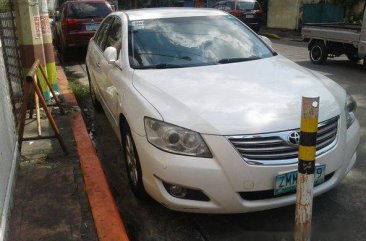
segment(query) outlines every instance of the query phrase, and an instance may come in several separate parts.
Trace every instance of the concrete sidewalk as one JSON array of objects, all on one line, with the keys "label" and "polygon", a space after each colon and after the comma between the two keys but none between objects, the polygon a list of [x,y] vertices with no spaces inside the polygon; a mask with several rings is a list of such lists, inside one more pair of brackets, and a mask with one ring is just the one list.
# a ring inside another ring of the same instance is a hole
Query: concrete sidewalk
[{"label": "concrete sidewalk", "polygon": [[282,29],[274,28],[269,28],[263,27],[258,34],[263,35],[269,38],[278,39],[283,39],[295,41],[302,41],[303,39],[301,35],[301,31],[293,30]]},{"label": "concrete sidewalk", "polygon": [[[52,241],[70,240],[75,241],[98,241],[95,229],[87,198],[85,193],[78,155],[69,120],[71,114],[75,111],[75,107],[63,105],[68,114],[62,116],[57,108],[53,108],[52,113],[65,141],[69,154],[67,157],[61,149],[57,139],[50,140],[28,141],[23,142],[21,158],[13,204],[13,210],[11,215],[9,235],[9,241],[26,241],[35,240],[39,241],[43,240]],[[27,118],[24,137],[37,135],[36,120]],[[42,125],[42,135],[54,134],[48,120],[43,112]]]},{"label": "concrete sidewalk", "polygon": [[[62,94],[60,98],[64,100],[62,105],[66,111],[66,115],[61,115],[58,108],[52,108],[52,114],[64,139],[69,155],[65,155],[56,139],[51,139],[32,141],[24,141],[21,156],[21,161],[14,196],[12,213],[10,219],[8,241],[109,241],[113,240],[128,241],[127,233],[112,195],[98,157],[90,139],[78,104],[61,67],[58,67],[58,81]],[[37,136],[37,129],[35,117],[26,120],[24,137]],[[42,113],[42,135],[54,135],[53,131],[44,113]]]}]

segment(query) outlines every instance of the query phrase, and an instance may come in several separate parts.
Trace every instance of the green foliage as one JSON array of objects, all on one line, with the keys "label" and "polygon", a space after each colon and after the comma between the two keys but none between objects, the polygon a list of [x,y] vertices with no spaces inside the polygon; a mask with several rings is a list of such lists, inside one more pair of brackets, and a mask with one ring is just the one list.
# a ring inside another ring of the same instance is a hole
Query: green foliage
[{"label": "green foliage", "polygon": [[9,5],[9,1],[7,0],[0,0],[0,12],[5,12],[9,11],[10,7]]},{"label": "green foliage", "polygon": [[80,99],[80,101],[86,98],[89,98],[89,89],[86,87],[82,85],[76,81],[74,81],[71,79],[69,79],[69,88],[71,88],[76,97],[79,102]]}]

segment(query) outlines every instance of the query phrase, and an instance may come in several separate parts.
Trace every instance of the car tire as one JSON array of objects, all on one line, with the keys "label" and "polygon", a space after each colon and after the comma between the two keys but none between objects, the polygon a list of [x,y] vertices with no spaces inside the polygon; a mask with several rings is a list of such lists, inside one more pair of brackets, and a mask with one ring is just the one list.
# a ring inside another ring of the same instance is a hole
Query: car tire
[{"label": "car tire", "polygon": [[356,54],[356,56],[352,54],[346,54],[347,57],[351,63],[357,63],[361,60]]},{"label": "car tire", "polygon": [[317,64],[323,64],[326,62],[328,55],[328,51],[324,43],[320,41],[318,41],[311,45],[309,53],[310,59],[312,63]]},{"label": "car tire", "polygon": [[100,103],[96,97],[96,96],[93,84],[92,83],[89,72],[88,68],[86,65],[86,69],[89,85],[89,91],[91,99],[93,106],[96,111],[101,112],[103,111],[103,109]]},{"label": "car tire", "polygon": [[135,196],[140,199],[145,199],[147,195],[143,185],[142,176],[142,171],[140,162],[134,141],[130,129],[126,123],[122,128],[121,133],[122,142],[123,148],[126,171],[131,189]]},{"label": "car tire", "polygon": [[69,49],[61,43],[60,44],[60,48],[59,50],[62,62],[65,62],[69,60]]}]

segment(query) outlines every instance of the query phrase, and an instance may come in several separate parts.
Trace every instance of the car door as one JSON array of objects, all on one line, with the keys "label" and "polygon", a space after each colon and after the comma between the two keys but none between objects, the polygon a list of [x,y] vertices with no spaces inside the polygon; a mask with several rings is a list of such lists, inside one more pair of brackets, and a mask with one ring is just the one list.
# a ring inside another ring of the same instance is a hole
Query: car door
[{"label": "car door", "polygon": [[90,78],[93,83],[94,90],[98,97],[102,105],[106,108],[108,108],[103,92],[105,88],[105,85],[102,73],[101,66],[101,62],[103,58],[104,60],[103,54],[104,48],[105,50],[107,34],[112,23],[115,17],[111,16],[105,19],[102,23],[94,37],[91,39],[89,48],[88,53],[88,64],[87,62]]},{"label": "car door", "polygon": [[[116,88],[118,80],[113,80],[111,74],[114,71],[120,72],[123,70],[119,66],[114,63],[110,64],[108,62],[104,57],[101,60],[101,79],[103,83],[103,89],[102,93],[108,106],[108,108],[111,113],[116,124],[118,120],[118,104],[119,94]],[[117,63],[120,59],[120,53],[122,45],[122,22],[119,17],[115,17],[115,18],[108,32],[106,39],[105,49],[109,47],[115,47],[117,50],[117,57],[118,55]]]}]

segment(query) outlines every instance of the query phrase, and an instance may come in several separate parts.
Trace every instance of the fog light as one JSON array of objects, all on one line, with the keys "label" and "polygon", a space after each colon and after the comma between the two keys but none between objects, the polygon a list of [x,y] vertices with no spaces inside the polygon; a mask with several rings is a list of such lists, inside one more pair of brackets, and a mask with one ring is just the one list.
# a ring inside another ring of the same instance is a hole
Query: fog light
[{"label": "fog light", "polygon": [[186,196],[187,192],[188,191],[184,188],[178,185],[171,185],[169,189],[170,194],[175,197],[180,198],[182,198]]},{"label": "fog light", "polygon": [[163,184],[166,191],[172,196],[176,198],[187,199],[185,200],[205,201],[210,201],[210,198],[203,193],[204,192],[198,189],[195,189],[184,187],[181,186],[176,184],[172,184],[162,181]]}]

